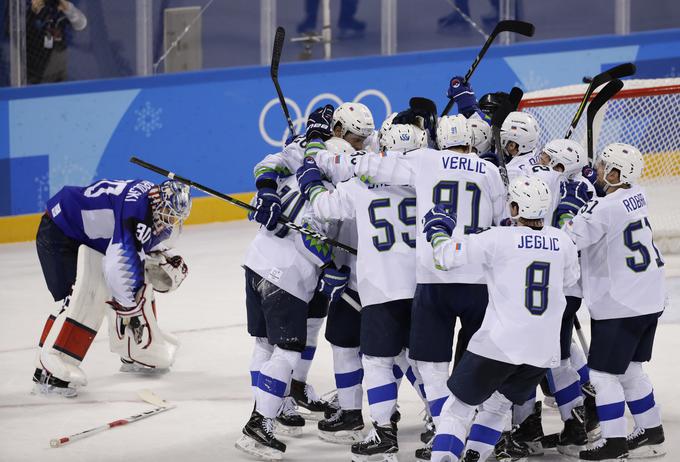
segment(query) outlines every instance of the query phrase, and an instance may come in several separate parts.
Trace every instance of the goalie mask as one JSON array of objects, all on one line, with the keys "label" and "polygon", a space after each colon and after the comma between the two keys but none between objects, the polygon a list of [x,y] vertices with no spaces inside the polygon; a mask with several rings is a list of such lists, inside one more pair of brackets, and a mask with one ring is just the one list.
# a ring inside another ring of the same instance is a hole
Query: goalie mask
[{"label": "goalie mask", "polygon": [[190,187],[173,180],[167,180],[151,189],[148,194],[150,203],[152,208],[154,231],[155,235],[160,235],[168,230],[174,230],[181,227],[184,221],[188,218],[191,208]]}]

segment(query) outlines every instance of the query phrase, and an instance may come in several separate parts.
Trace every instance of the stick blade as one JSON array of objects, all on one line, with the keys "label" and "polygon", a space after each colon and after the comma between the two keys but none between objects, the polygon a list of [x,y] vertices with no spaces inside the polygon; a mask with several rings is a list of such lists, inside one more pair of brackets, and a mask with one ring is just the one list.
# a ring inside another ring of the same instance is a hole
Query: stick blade
[{"label": "stick blade", "polygon": [[412,97],[409,101],[409,107],[413,109],[418,110],[429,113],[434,113],[436,115],[437,111],[435,102],[427,98],[421,97]]},{"label": "stick blade", "polygon": [[509,95],[508,99],[510,102],[512,106],[512,111],[510,112],[517,110],[523,96],[523,92],[520,88],[516,87],[513,87],[510,92]]},{"label": "stick blade", "polygon": [[503,20],[498,23],[494,29],[492,36],[501,32],[510,32],[517,33],[524,36],[531,37],[535,34],[535,28],[534,24],[527,22],[516,20]]},{"label": "stick blade", "polygon": [[150,389],[144,389],[137,392],[138,397],[144,401],[155,406],[160,407],[170,407],[170,403],[169,403],[157,395]]},{"label": "stick blade", "polygon": [[276,30],[273,44],[272,59],[270,69],[271,77],[274,79],[278,79],[278,71],[284,43],[285,39],[285,27],[279,26]]},{"label": "stick blade", "polygon": [[615,79],[619,79],[630,76],[634,75],[636,71],[636,66],[632,63],[625,63],[614,67],[606,71],[610,76],[610,80]]}]

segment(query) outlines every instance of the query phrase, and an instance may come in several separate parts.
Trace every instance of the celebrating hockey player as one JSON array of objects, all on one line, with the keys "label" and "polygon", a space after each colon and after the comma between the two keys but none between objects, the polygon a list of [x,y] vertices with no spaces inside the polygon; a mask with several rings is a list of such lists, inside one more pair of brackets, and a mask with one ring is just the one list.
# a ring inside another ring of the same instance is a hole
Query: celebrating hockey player
[{"label": "celebrating hockey player", "polygon": [[[450,394],[443,407],[432,449],[432,461],[454,460],[475,461],[486,459],[499,439],[512,404],[524,403],[550,367],[559,364],[560,353],[559,334],[565,303],[563,289],[576,282],[579,272],[576,248],[563,231],[542,224],[551,203],[550,190],[543,181],[534,177],[519,177],[512,182],[509,189],[511,215],[519,220],[517,227],[496,227],[474,235],[455,237],[456,215],[439,204],[425,215],[424,232],[433,249],[434,267],[440,270],[449,270],[475,262],[483,266],[489,292],[489,303],[482,325],[470,340],[466,350],[448,381]],[[474,425],[470,426],[479,405],[481,409]]]},{"label": "celebrating hockey player", "polygon": [[177,287],[186,276],[187,268],[181,257],[162,252],[169,238],[177,235],[191,208],[189,188],[175,181],[166,181],[157,186],[147,180],[101,180],[87,187],[65,186],[47,202],[47,210],[40,223],[36,238],[38,255],[47,286],[59,307],[57,312],[49,316],[39,342],[40,349],[33,379],[36,392],[58,394],[69,397],[77,395],[76,388],[87,383],[86,376],[79,366],[88,351],[106,313],[110,312],[110,338],[112,351],[119,353],[124,363],[123,368],[167,368],[173,363],[177,342],[171,335],[161,332],[157,325],[153,300],[153,289],[168,291]]},{"label": "celebrating hockey player", "polygon": [[[643,171],[644,159],[639,150],[629,144],[615,143],[606,146],[596,161],[597,184],[606,194],[590,201],[576,190],[574,195],[564,200],[573,203],[580,200],[584,207],[563,227],[581,252],[583,294],[591,315],[591,343],[588,360],[591,380],[596,390],[596,401],[602,436],[593,448],[580,452],[580,459],[596,461],[664,455],[664,435],[658,406],[655,401],[651,381],[641,364],[650,360],[657,323],[665,305],[664,261],[653,241],[653,234],[648,217],[647,198],[643,188],[636,183]],[[633,433],[628,434],[624,414],[626,402],[635,422]]]},{"label": "celebrating hockey player", "polygon": [[539,127],[534,117],[526,112],[516,111],[510,113],[504,121],[501,127],[501,144],[503,151],[502,155],[506,155],[507,163],[507,169],[509,180],[511,181],[518,176],[530,174],[530,168],[538,163],[535,154],[535,150],[539,140]]}]

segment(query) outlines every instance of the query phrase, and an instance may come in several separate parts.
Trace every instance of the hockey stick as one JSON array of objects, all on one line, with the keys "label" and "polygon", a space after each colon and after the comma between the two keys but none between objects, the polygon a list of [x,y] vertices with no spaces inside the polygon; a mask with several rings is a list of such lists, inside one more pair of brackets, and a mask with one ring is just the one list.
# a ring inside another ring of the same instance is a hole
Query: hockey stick
[{"label": "hockey stick", "polygon": [[[462,83],[467,84],[469,80],[496,37],[502,32],[511,32],[530,37],[534,35],[535,28],[532,23],[515,20],[505,20],[499,22],[487,39],[485,43],[465,75]],[[455,101],[452,97],[441,114],[442,117],[448,114]]]},{"label": "hockey stick", "polygon": [[596,89],[598,87],[614,79],[619,79],[624,77],[633,75],[636,71],[635,65],[631,63],[626,63],[614,67],[603,72],[593,77],[571,122],[566,133],[565,138],[570,138],[576,128],[576,127],[591,96]]},{"label": "hockey stick", "polygon": [[584,352],[587,358],[589,352],[589,346],[585,335],[582,330],[580,322],[577,315],[575,313],[574,321],[574,325],[579,341]]},{"label": "hockey stick", "polygon": [[597,94],[588,106],[587,113],[587,148],[589,165],[593,165],[594,157],[593,134],[593,125],[595,117],[600,109],[623,88],[623,82],[618,79],[613,79],[605,85],[601,91]]},{"label": "hockey stick", "polygon": [[509,187],[509,179],[503,151],[503,146],[501,145],[500,132],[502,124],[509,114],[517,109],[523,95],[523,91],[517,87],[513,87],[509,95],[509,98],[498,108],[494,114],[491,122],[493,139],[494,138],[496,154],[499,162],[499,170],[507,193]]},{"label": "hockey stick", "polygon": [[[223,193],[193,181],[133,156],[130,158],[130,162],[174,180],[199,190],[207,194],[252,212],[258,210],[249,204]],[[328,244],[342,249],[354,255],[358,254],[355,249],[328,237],[311,229],[303,227],[294,223],[288,217],[281,215],[278,220],[278,223],[301,233],[315,238]]]},{"label": "hockey stick", "polygon": [[83,439],[113,428],[129,424],[175,408],[177,406],[169,404],[148,390],[144,390],[138,394],[143,400],[157,406],[153,409],[122,419],[116,420],[100,426],[91,428],[75,434],[50,440],[50,447],[56,448],[78,440]]},{"label": "hockey stick", "polygon": [[279,25],[276,30],[273,47],[270,69],[271,78],[276,90],[279,100],[281,106],[287,121],[290,132],[292,136],[295,136],[295,132],[294,125],[291,119],[287,105],[278,80],[278,73],[285,37],[285,29]]}]

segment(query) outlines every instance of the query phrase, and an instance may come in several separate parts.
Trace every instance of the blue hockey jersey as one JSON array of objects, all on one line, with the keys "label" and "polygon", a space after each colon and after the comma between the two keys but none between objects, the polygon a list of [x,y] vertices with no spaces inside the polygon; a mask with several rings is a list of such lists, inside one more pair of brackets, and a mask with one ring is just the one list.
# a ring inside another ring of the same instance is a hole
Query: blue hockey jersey
[{"label": "blue hockey jersey", "polygon": [[158,236],[154,234],[151,208],[149,204],[148,191],[156,185],[146,180],[101,180],[86,187],[65,186],[54,196],[47,201],[48,212],[54,222],[66,236],[103,254],[103,270],[105,279],[114,299],[123,306],[130,307],[135,305],[135,295],[144,282],[144,255],[163,241],[168,238],[169,234]]}]

